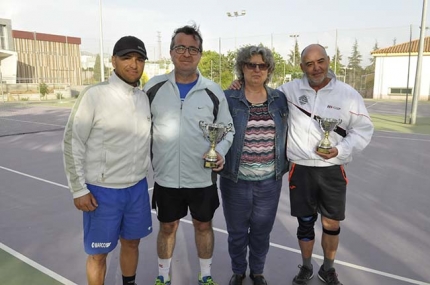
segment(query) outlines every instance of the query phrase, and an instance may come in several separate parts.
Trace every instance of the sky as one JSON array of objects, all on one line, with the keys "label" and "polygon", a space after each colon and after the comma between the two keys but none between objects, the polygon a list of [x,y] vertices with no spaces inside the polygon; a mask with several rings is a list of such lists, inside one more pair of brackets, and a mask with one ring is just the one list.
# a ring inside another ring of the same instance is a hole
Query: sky
[{"label": "sky", "polygon": [[[266,0],[262,1],[248,0],[188,0],[184,1],[152,0],[143,1],[129,0],[0,0],[0,18],[12,19],[12,29],[78,37],[82,39],[81,50],[96,53],[100,51],[100,14],[102,15],[103,49],[106,54],[111,54],[114,43],[122,36],[132,35],[144,40],[150,58],[168,57],[168,50],[172,33],[178,27],[194,22],[199,25],[203,36],[203,49],[224,52],[248,44],[263,44],[273,48],[286,57],[297,39],[300,49],[307,45],[316,42],[326,46],[329,55],[334,54],[335,46],[339,48],[345,60],[350,54],[356,39],[365,60],[370,57],[370,51],[376,43],[381,48],[409,41],[411,25],[413,39],[418,39],[424,0],[362,0],[358,1],[346,0],[283,0]],[[228,17],[227,12],[246,10],[245,16],[235,17]],[[426,27],[430,26],[430,4],[427,8]],[[425,35],[430,35],[428,30]]]}]

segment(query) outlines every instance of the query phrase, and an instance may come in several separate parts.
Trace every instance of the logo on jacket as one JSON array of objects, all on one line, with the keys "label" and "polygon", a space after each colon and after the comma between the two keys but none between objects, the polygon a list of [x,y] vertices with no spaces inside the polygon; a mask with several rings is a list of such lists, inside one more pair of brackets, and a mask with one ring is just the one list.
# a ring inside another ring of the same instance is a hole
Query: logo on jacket
[{"label": "logo on jacket", "polygon": [[303,95],[299,97],[299,102],[302,106],[303,105],[308,103],[308,99],[307,99],[306,95]]},{"label": "logo on jacket", "polygon": [[336,106],[328,105],[327,104],[327,108],[330,109],[340,110],[341,108]]}]

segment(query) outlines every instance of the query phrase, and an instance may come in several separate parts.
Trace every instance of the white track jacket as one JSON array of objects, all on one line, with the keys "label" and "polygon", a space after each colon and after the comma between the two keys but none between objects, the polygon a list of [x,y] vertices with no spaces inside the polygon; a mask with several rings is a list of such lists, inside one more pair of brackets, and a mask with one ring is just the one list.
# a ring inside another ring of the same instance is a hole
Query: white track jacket
[{"label": "white track jacket", "polygon": [[[287,144],[287,156],[289,160],[299,165],[324,167],[325,166],[346,164],[352,160],[352,155],[357,152],[363,150],[370,142],[374,129],[361,95],[354,89],[350,86],[337,80],[331,71],[328,76],[332,78],[328,85],[316,92],[309,84],[306,76],[300,79],[296,79],[281,86],[278,88],[286,95],[289,106],[289,124]],[[312,117],[315,115],[328,118],[341,119],[340,127],[346,130],[347,134],[345,138],[334,132],[330,132],[329,141],[338,149],[338,153],[337,157],[327,160],[325,160],[316,154],[316,149],[324,134],[320,127],[318,122]],[[299,107],[311,113],[312,118],[302,112]]]},{"label": "white track jacket", "polygon": [[85,183],[106,187],[118,189],[130,187],[146,177],[150,162],[149,152],[150,146],[150,137],[151,119],[148,96],[137,87],[133,87],[123,81],[113,72],[108,81],[89,87],[81,93],[72,110],[65,130],[63,146],[65,171],[67,176],[69,188],[75,199],[89,193]]}]

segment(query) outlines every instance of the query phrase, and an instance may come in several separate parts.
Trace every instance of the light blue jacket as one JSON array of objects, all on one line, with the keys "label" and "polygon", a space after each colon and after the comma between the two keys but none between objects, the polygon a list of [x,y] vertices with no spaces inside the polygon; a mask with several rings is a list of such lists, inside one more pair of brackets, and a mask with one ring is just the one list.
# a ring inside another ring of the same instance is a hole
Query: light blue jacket
[{"label": "light blue jacket", "polygon": [[[199,126],[199,120],[208,123],[213,123],[214,117],[213,110],[214,104],[205,90],[207,88],[213,92],[219,100],[218,113],[216,123],[230,124],[232,120],[224,93],[219,85],[199,74],[196,85],[191,89],[183,102],[181,102],[179,91],[175,81],[174,70],[171,73],[154,77],[145,84],[144,91],[161,82],[166,81],[159,89],[151,104],[152,124],[152,163],[154,171],[154,180],[161,186],[172,188],[198,188],[207,187],[212,184],[211,169],[204,168],[203,156],[210,148],[209,142],[204,138],[203,133]],[[224,157],[231,146],[234,132],[230,132],[216,147],[216,151]]]}]

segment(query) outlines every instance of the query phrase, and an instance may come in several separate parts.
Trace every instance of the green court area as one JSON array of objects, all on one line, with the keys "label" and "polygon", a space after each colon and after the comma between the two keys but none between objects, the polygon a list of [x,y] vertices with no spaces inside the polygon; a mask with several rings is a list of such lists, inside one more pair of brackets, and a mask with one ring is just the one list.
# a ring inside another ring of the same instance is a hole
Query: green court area
[{"label": "green court area", "polygon": [[417,117],[416,124],[413,125],[409,124],[408,117],[406,125],[404,122],[405,121],[404,116],[395,115],[371,114],[370,115],[374,124],[375,130],[382,131],[389,131],[402,133],[421,134],[430,134],[430,117]]},{"label": "green court area", "polygon": [[9,285],[23,285],[27,284],[36,285],[57,285],[64,284],[47,275],[42,272],[10,254],[7,252],[0,249],[0,284]]}]

